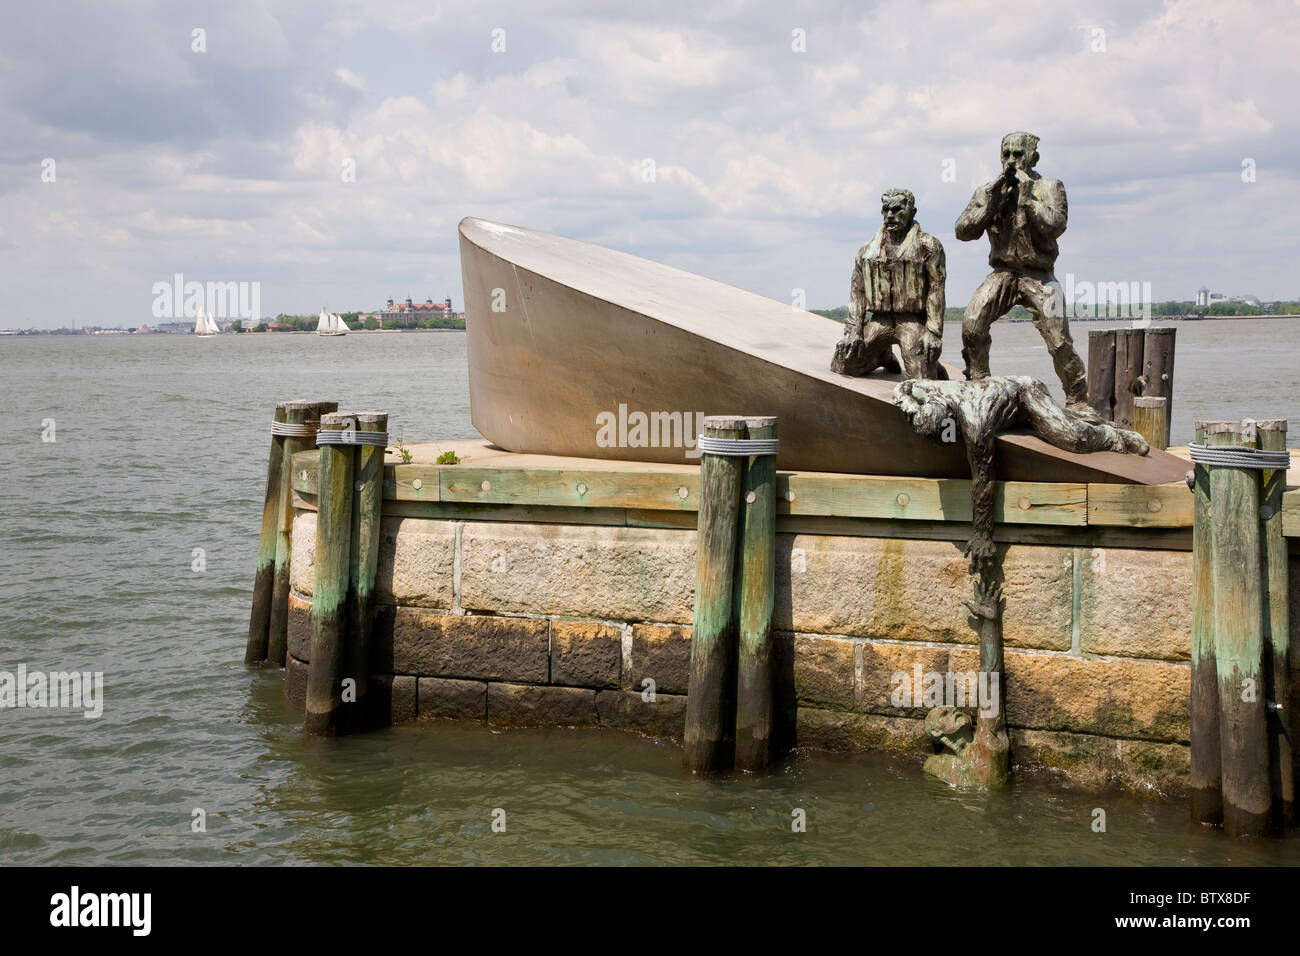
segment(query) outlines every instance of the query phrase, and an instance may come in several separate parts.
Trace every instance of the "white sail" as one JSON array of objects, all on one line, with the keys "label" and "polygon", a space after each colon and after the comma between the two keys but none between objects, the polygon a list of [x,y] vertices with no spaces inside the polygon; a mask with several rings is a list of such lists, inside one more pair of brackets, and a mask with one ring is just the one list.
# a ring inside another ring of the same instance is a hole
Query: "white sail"
[{"label": "white sail", "polygon": [[194,332],[196,335],[205,336],[217,334],[221,331],[212,319],[206,315],[200,305]]},{"label": "white sail", "polygon": [[333,331],[331,324],[331,314],[322,309],[318,322],[317,333],[327,334]]},{"label": "white sail", "polygon": [[339,315],[335,314],[332,314],[332,326],[334,331],[341,334],[351,330],[349,328]]}]

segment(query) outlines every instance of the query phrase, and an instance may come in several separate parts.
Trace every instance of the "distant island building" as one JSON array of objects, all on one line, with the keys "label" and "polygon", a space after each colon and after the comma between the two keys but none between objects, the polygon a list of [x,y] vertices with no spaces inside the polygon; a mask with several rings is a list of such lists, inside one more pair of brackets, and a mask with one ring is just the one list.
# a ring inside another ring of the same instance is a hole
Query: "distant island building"
[{"label": "distant island building", "polygon": [[446,297],[442,303],[435,303],[430,296],[424,303],[416,303],[409,297],[399,303],[389,297],[384,309],[373,313],[362,313],[357,317],[363,322],[370,318],[376,319],[382,327],[386,321],[396,320],[400,325],[412,320],[420,320],[438,318],[454,318],[459,316],[453,310],[451,297]]},{"label": "distant island building", "polygon": [[1262,305],[1261,300],[1252,295],[1237,295],[1231,296],[1220,293],[1212,292],[1204,286],[1197,290],[1195,304],[1199,307],[1205,307],[1224,302],[1237,302],[1256,307]]}]

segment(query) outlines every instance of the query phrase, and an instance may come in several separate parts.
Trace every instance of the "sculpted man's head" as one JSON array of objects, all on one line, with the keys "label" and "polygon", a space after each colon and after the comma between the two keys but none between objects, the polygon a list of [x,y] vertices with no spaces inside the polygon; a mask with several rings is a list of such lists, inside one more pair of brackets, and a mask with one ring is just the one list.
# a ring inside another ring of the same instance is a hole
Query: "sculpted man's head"
[{"label": "sculpted man's head", "polygon": [[1031,172],[1037,164],[1039,157],[1037,150],[1039,140],[1035,135],[1020,131],[1011,133],[1003,137],[1001,148],[1001,162],[1004,170],[1014,167],[1026,173]]},{"label": "sculpted man's head", "polygon": [[932,440],[939,439],[947,422],[955,420],[955,411],[946,397],[927,388],[923,382],[912,380],[905,380],[895,387],[894,402],[911,420],[914,430],[918,435]]},{"label": "sculpted man's head", "polygon": [[900,240],[905,236],[913,221],[916,209],[914,195],[910,190],[895,188],[886,191],[882,196],[882,217],[885,229],[893,239]]}]

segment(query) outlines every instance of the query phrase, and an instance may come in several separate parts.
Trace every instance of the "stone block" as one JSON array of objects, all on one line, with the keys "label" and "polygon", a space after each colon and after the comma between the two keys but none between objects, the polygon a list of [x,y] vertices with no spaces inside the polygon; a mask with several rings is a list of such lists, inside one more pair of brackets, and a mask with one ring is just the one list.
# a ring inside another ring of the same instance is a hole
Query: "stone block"
[{"label": "stone block", "polygon": [[487,688],[487,720],[490,725],[512,727],[593,727],[599,725],[595,690],[568,687],[540,686],[506,683],[488,683]]},{"label": "stone block", "polygon": [[616,729],[636,732],[649,737],[681,739],[684,733],[686,706],[686,696],[655,693],[653,702],[644,699],[640,691],[623,691],[603,690],[597,693],[596,706],[601,726]]},{"label": "stone block", "polygon": [[[1114,658],[1096,659],[1008,651],[1005,656],[1007,720],[1010,726],[1042,730],[1054,730],[1181,743],[1189,739],[1190,666],[1175,663]],[[978,670],[978,651],[959,647],[951,652],[953,670]]]},{"label": "stone block", "polygon": [[691,627],[638,624],[633,627],[632,654],[632,688],[639,692],[643,689],[643,680],[653,679],[656,692],[662,694],[687,694],[690,671],[690,649]]},{"label": "stone block", "polygon": [[1081,573],[1080,618],[1080,651],[1091,654],[1186,661],[1190,659],[1190,636],[1192,593],[1191,553],[1127,549],[1080,549]]},{"label": "stone block", "polygon": [[379,556],[376,579],[376,599],[378,603],[420,607],[449,608],[453,606],[455,543],[455,522],[448,520],[387,517],[382,520]]},{"label": "stone block", "polygon": [[617,688],[620,684],[622,661],[622,629],[601,622],[556,620],[551,622],[550,655],[550,684],[592,688]]},{"label": "stone block", "polygon": [[304,597],[311,598],[313,594],[314,560],[317,520],[316,511],[296,510],[291,529],[290,570],[290,584],[292,589]]},{"label": "stone block", "polygon": [[949,671],[949,648],[924,645],[890,644],[867,642],[861,645],[861,692],[859,708],[868,712],[897,717],[924,718],[930,708],[926,703],[925,692],[929,674],[942,675],[946,692],[946,676]]},{"label": "stone block", "polygon": [[480,522],[466,522],[461,535],[461,606],[467,609],[684,624],[692,621],[695,562],[695,532],[627,527],[544,525]]},{"label": "stone block", "polygon": [[487,684],[483,682],[441,678],[420,677],[418,681],[417,701],[419,721],[449,720],[485,722],[487,714]]},{"label": "stone block", "polygon": [[292,591],[288,594],[287,637],[288,653],[302,661],[310,662],[311,634],[311,601]]},{"label": "stone block", "polygon": [[508,681],[545,684],[549,674],[549,622],[537,619],[490,616],[445,614],[437,611],[402,607],[394,615],[387,667],[383,666],[385,634],[376,634],[376,651],[372,656],[372,666],[395,673],[477,680]]},{"label": "stone block", "polygon": [[286,659],[284,682],[284,692],[286,700],[292,708],[300,712],[305,711],[306,689],[309,670],[309,664],[290,655]]},{"label": "stone block", "polygon": [[[802,633],[840,634],[881,639],[974,643],[979,640],[968,611],[960,602],[970,597],[970,581],[961,543],[931,540],[778,534],[777,584],[774,626]],[[1003,636],[1007,645],[1068,651],[1072,636],[1073,557],[1069,548],[1015,545],[1003,548],[1006,607]]]},{"label": "stone block", "polygon": [[396,725],[415,721],[417,714],[417,679],[413,676],[384,674],[370,676],[367,693],[367,708],[370,713],[370,718],[377,726]]},{"label": "stone block", "polygon": [[[775,634],[774,663],[778,685],[788,673],[793,681],[794,696],[798,702],[827,706],[833,709],[851,710],[855,703],[855,677],[854,642],[841,638],[783,633]],[[778,690],[773,693],[779,698],[781,694]]]}]

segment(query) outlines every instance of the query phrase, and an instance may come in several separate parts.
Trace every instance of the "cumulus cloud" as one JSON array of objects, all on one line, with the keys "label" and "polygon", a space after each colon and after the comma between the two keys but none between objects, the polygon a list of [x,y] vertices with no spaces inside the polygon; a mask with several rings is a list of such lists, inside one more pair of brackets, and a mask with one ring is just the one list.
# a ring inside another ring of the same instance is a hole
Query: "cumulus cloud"
[{"label": "cumulus cloud", "polygon": [[[878,226],[878,194],[898,184],[917,193],[919,221],[948,246],[949,301],[963,303],[986,270],[986,245],[955,242],[951,226],[976,184],[994,176],[1000,135],[1023,127],[1042,137],[1040,171],[1067,183],[1071,215],[1057,271],[1103,281],[1151,281],[1157,298],[1190,298],[1196,287],[1293,298],[1297,240],[1290,219],[1300,197],[1300,135],[1293,120],[1300,14],[1290,0],[1264,0],[1245,9],[1224,0],[1171,0],[1159,6],[1111,0],[1025,8],[987,0],[844,2],[618,5],[556,0],[525,5],[472,2],[238,2],[223,5],[70,3],[30,7],[0,40],[0,255],[9,325],[59,326],[81,311],[91,288],[105,323],[132,325],[147,317],[152,283],[182,271],[188,278],[261,281],[264,312],[372,308],[388,295],[461,299],[456,224],[463,215],[484,216],[614,246],[785,300],[800,287],[813,307],[843,304],[851,254]],[[42,182],[43,159],[57,161],[56,182]],[[1242,182],[1243,161],[1254,161],[1257,181]],[[194,30],[202,29],[206,51],[194,52]]]}]

